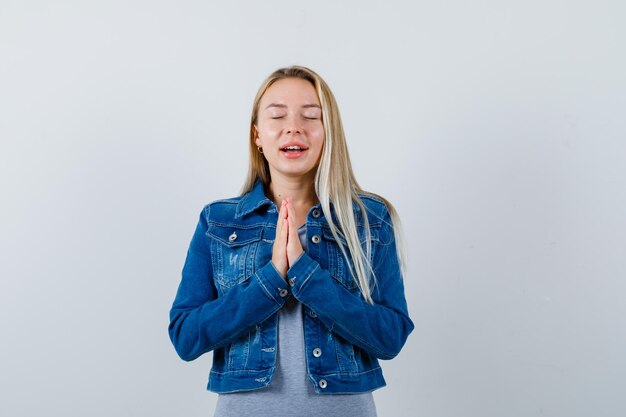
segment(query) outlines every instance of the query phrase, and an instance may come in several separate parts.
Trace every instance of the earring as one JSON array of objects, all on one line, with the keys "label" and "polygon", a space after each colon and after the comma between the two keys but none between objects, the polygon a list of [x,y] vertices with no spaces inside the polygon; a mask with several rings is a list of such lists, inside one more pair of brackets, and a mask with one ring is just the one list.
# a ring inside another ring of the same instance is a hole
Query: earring
[{"label": "earring", "polygon": [[263,154],[263,152],[262,147],[257,146],[258,152],[262,154]]}]

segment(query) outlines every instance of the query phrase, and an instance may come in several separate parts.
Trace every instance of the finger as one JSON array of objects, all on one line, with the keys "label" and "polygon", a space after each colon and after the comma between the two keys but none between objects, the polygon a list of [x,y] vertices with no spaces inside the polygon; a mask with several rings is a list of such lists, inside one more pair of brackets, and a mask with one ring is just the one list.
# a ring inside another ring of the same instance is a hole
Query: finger
[{"label": "finger", "polygon": [[296,224],[296,219],[294,206],[290,204],[289,200],[287,204],[288,217],[289,231],[287,239],[287,251],[288,263],[290,267],[295,260],[299,257],[303,250],[298,233],[298,228]]},{"label": "finger", "polygon": [[278,221],[276,238],[273,245],[272,258],[272,262],[283,278],[286,278],[288,266],[287,243],[288,226],[286,218],[283,218]]},{"label": "finger", "polygon": [[279,217],[277,224],[276,236],[275,238],[274,249],[282,251],[281,253],[285,254],[287,244],[288,222],[286,218],[286,208],[282,208]]},{"label": "finger", "polygon": [[289,233],[289,203],[287,200],[283,200],[282,208],[283,214],[283,219],[280,230],[280,243],[285,251],[285,258],[287,255],[287,245]]},{"label": "finger", "polygon": [[289,227],[289,231],[287,234],[287,244],[289,244],[289,237],[290,237],[292,233],[294,228],[296,228],[295,223],[296,216],[294,212],[293,207],[291,204],[291,199],[292,198],[288,197],[285,201],[285,218],[287,219],[287,223]]},{"label": "finger", "polygon": [[295,210],[292,204],[291,203],[291,198],[288,198],[285,207],[286,205],[287,218],[291,227],[296,229],[297,232],[297,225],[295,224],[296,218],[295,214]]},{"label": "finger", "polygon": [[286,250],[287,246],[288,237],[289,229],[289,223],[287,219],[283,219],[280,236],[280,242],[282,247]]},{"label": "finger", "polygon": [[274,248],[282,254],[286,256],[287,238],[288,231],[289,229],[288,225],[288,221],[286,217],[286,209],[282,209],[283,213],[279,218],[277,225],[276,237],[275,239]]},{"label": "finger", "polygon": [[276,234],[277,238],[280,235],[281,229],[285,215],[285,201],[283,200],[282,199],[281,204],[279,210],[276,228]]}]

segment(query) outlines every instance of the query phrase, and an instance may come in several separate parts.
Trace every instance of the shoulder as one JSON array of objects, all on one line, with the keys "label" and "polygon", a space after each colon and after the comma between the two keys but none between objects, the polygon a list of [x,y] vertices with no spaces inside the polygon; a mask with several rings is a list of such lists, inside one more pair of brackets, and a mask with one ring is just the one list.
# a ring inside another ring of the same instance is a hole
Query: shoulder
[{"label": "shoulder", "polygon": [[238,207],[244,196],[238,196],[236,197],[226,198],[213,201],[205,205],[202,210],[202,213],[207,223],[214,222],[225,221],[229,219],[233,219],[236,215]]},{"label": "shoulder", "polygon": [[371,225],[375,225],[387,222],[390,216],[390,211],[392,210],[391,205],[386,199],[379,195],[369,192],[363,192],[358,194],[358,197],[365,207],[368,220]]}]

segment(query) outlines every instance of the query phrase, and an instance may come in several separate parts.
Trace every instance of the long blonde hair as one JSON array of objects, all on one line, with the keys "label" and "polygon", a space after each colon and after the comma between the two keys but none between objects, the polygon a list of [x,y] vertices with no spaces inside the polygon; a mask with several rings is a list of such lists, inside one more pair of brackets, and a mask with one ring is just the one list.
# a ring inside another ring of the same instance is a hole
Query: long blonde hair
[{"label": "long blonde hair", "polygon": [[[354,267],[347,262],[351,273],[365,300],[373,305],[372,294],[376,281],[371,261],[371,236],[367,211],[358,194],[370,194],[382,200],[388,208],[391,217],[399,263],[403,272],[405,263],[402,234],[398,215],[392,205],[382,197],[363,191],[358,184],[354,176],[345,139],[343,127],[338,107],[334,96],[325,81],[314,71],[302,66],[292,66],[276,70],[263,82],[254,99],[251,117],[249,149],[250,155],[248,173],[241,194],[250,191],[259,179],[268,187],[271,180],[268,162],[258,150],[255,141],[259,102],[267,89],[278,80],[286,78],[299,78],[309,81],[314,87],[320,100],[325,137],[324,144],[314,183],[316,193],[332,234],[346,260],[352,259]],[[358,206],[363,216],[365,245],[361,245],[357,230],[353,204]],[[330,205],[331,201],[338,224],[332,218]],[[345,239],[345,246],[341,238]]]}]

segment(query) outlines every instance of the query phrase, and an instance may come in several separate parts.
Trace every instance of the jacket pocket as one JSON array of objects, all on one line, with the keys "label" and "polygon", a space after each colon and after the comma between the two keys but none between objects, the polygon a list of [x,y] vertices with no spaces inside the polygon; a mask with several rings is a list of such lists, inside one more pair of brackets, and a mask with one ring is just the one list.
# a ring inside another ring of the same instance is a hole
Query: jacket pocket
[{"label": "jacket pocket", "polygon": [[239,225],[210,224],[206,233],[211,240],[211,251],[214,268],[214,279],[223,293],[247,280],[254,272],[254,261],[262,238],[264,226],[260,225],[247,226]]}]

